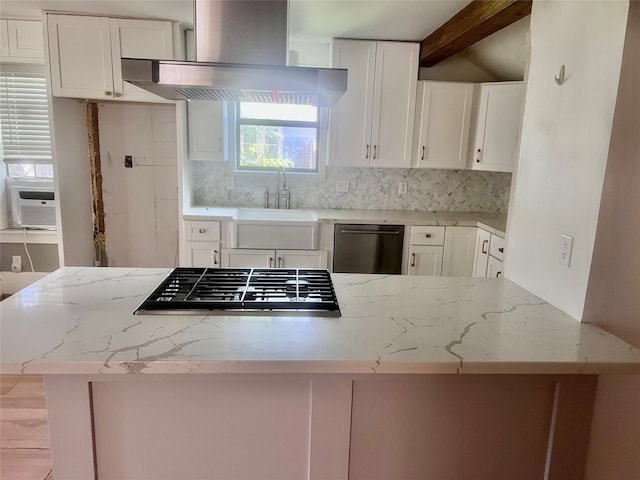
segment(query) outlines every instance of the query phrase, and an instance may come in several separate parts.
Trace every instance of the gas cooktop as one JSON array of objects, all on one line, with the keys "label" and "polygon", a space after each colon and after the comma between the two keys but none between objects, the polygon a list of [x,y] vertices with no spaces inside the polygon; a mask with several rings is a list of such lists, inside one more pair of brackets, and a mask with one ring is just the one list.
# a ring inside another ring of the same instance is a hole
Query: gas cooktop
[{"label": "gas cooktop", "polygon": [[175,268],[145,300],[133,314],[193,314],[226,315],[268,315],[341,316],[339,307],[329,272],[325,270],[301,269],[245,269],[223,268]]}]

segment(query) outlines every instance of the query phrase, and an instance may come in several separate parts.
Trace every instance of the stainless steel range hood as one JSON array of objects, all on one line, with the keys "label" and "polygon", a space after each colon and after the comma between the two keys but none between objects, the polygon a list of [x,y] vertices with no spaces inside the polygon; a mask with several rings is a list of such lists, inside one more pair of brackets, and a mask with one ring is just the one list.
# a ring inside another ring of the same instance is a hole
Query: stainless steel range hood
[{"label": "stainless steel range hood", "polygon": [[286,66],[287,52],[287,0],[195,0],[196,28],[196,61],[171,61],[122,58],[122,71],[124,80],[167,99],[178,100],[218,100],[305,104],[327,106],[334,105],[347,89],[347,70],[341,69]]}]

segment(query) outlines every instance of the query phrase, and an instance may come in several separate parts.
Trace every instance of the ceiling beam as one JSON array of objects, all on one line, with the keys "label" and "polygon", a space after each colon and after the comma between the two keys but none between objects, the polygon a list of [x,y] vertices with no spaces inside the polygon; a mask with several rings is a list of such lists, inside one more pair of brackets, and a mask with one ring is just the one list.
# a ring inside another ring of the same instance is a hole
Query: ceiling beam
[{"label": "ceiling beam", "polygon": [[457,53],[476,42],[515,22],[531,13],[532,0],[474,0],[453,17],[421,42],[420,51],[420,67],[430,67]]}]

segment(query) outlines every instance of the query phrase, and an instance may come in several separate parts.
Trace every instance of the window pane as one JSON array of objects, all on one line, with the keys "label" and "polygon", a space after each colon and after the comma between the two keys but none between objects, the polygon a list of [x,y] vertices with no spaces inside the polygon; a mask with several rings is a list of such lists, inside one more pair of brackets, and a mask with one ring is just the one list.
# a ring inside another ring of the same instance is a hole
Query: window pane
[{"label": "window pane", "polygon": [[244,168],[274,168],[282,165],[286,168],[293,169],[316,170],[316,129],[304,127],[280,127],[249,125],[240,125],[240,154],[239,167]]},{"label": "window pane", "polygon": [[273,104],[259,103],[250,103],[242,102],[240,105],[240,114],[241,118],[254,119],[264,119],[275,120],[296,121],[313,122],[317,122],[317,107],[313,106],[305,105]]}]

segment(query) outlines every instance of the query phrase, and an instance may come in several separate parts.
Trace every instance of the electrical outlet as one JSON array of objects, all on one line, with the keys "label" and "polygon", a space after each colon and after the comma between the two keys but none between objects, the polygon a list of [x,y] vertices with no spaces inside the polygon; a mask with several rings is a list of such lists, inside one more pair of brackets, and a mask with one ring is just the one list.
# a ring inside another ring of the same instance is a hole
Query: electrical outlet
[{"label": "electrical outlet", "polygon": [[562,235],[561,238],[560,264],[567,266],[569,266],[571,257],[572,249],[573,237],[566,235]]},{"label": "electrical outlet", "polygon": [[125,155],[124,160],[125,169],[126,168],[133,168],[133,156],[129,155]]},{"label": "electrical outlet", "polygon": [[398,192],[400,195],[405,194],[407,193],[408,187],[408,182],[406,181],[400,181],[399,184]]},{"label": "electrical outlet", "polygon": [[12,272],[16,273],[20,273],[22,270],[22,257],[19,255],[13,255],[12,258],[11,268]]},{"label": "electrical outlet", "polygon": [[349,189],[349,181],[347,180],[337,180],[336,185],[336,191],[339,193],[348,193]]},{"label": "electrical outlet", "polygon": [[225,186],[226,190],[234,190],[235,188],[235,178],[231,176],[225,178]]}]

